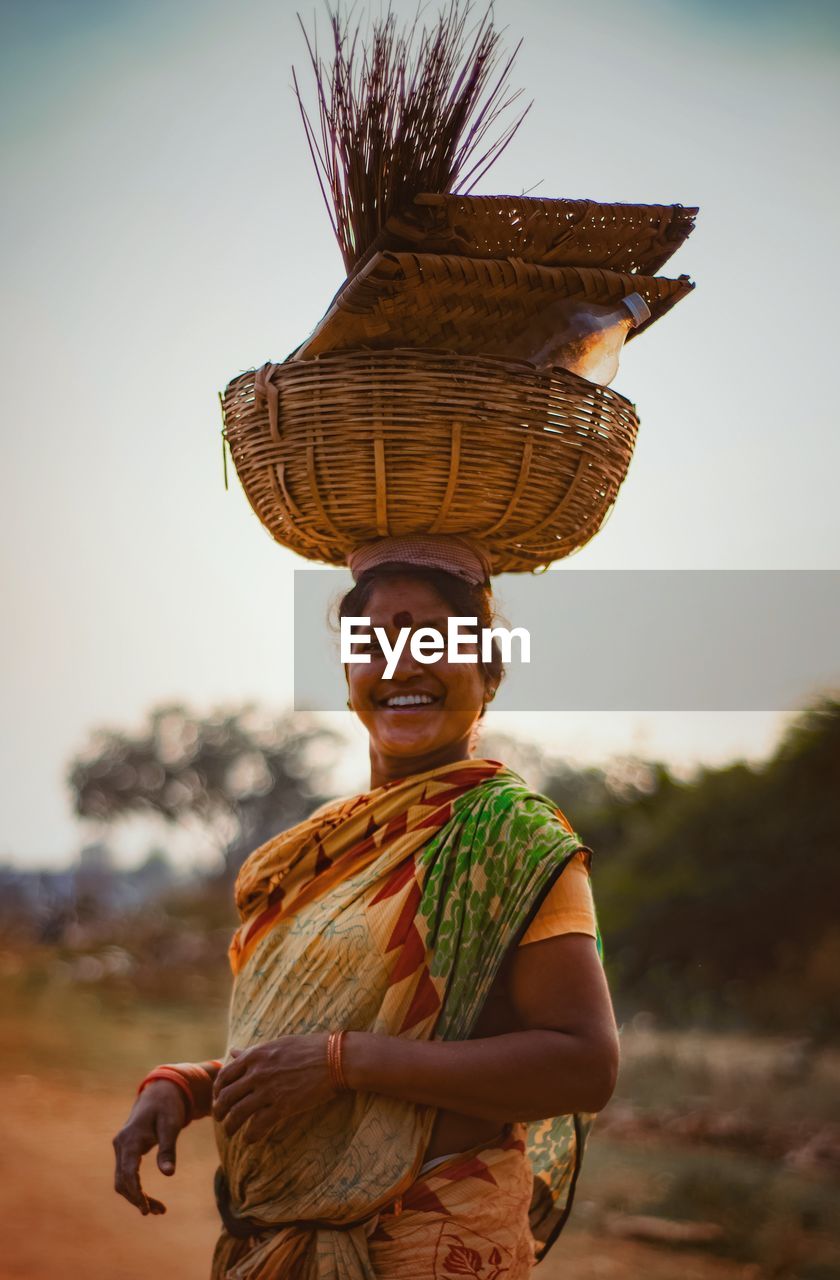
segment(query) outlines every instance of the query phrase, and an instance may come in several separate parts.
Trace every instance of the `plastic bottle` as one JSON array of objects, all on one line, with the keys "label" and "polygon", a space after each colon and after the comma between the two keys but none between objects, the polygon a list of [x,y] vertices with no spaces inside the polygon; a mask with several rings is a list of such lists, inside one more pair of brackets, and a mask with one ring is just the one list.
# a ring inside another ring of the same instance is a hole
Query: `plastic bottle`
[{"label": "plastic bottle", "polygon": [[540,370],[560,366],[592,382],[607,386],[616,375],[623,345],[630,329],[638,326],[652,314],[641,293],[632,293],[616,304],[602,304],[579,300],[563,300],[543,316],[544,323],[551,323],[551,335],[530,359]]}]

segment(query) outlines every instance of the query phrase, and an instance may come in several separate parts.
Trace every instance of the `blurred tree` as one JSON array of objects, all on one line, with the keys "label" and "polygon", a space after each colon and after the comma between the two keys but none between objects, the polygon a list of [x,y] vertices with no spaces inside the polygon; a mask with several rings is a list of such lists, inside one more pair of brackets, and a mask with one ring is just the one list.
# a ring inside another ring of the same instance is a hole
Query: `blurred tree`
[{"label": "blurred tree", "polygon": [[176,881],[176,873],[168,854],[163,848],[152,847],[142,862],[132,870],[126,873],[125,878],[142,897],[150,898],[159,897]]},{"label": "blurred tree", "polygon": [[725,1020],[728,1015],[767,1026],[798,1027],[817,1035],[840,1030],[840,975],[829,961],[840,949],[837,908],[840,895],[840,703],[826,699],[794,720],[774,755],[760,768],[741,763],[702,772],[690,782],[677,782],[662,765],[638,765],[618,787],[603,770],[555,772],[544,785],[595,851],[593,873],[598,911],[617,994],[671,1018]]},{"label": "blurred tree", "polygon": [[539,788],[546,769],[543,753],[539,746],[508,734],[498,729],[489,729],[482,724],[476,742],[476,756],[498,760],[503,762],[533,787]]},{"label": "blurred tree", "polygon": [[69,765],[67,776],[77,815],[109,822],[134,814],[156,814],[172,825],[196,821],[223,854],[226,872],[234,875],[246,855],[273,835],[299,821],[328,797],[321,790],[332,768],[341,738],[304,713],[288,713],[278,718],[266,715],[250,703],[234,710],[218,710],[203,718],[179,703],[161,705],[150,712],[148,724],[137,736],[104,728],[93,733],[87,747]]},{"label": "blurred tree", "polygon": [[104,841],[96,840],[84,846],[80,851],[77,865],[73,873],[75,908],[78,917],[87,920],[96,919],[113,905],[117,889],[117,876],[113,854],[109,846]]}]

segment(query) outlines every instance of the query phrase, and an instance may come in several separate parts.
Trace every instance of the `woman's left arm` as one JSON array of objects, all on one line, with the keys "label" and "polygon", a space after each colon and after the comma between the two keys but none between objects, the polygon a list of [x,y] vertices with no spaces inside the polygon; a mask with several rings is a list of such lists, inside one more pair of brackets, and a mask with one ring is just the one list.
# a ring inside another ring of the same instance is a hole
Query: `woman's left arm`
[{"label": "woman's left arm", "polygon": [[538,1119],[576,1112],[594,1112],[603,1109],[613,1092],[618,1068],[618,1035],[607,984],[594,939],[582,934],[565,934],[519,947],[513,957],[507,989],[522,1031],[466,1041],[417,1041],[351,1032],[344,1039],[344,1072],[350,1086],[499,1122]]},{"label": "woman's left arm", "polygon": [[[497,1122],[534,1120],[564,1114],[602,1110],[613,1092],[618,1066],[618,1036],[607,984],[594,939],[584,934],[565,934],[520,946],[514,954],[508,980],[508,993],[522,1031],[464,1041],[421,1041],[350,1030],[344,1037],[342,1061],[346,1081],[353,1090],[373,1092]],[[245,1136],[255,1141],[282,1117],[317,1107],[334,1095],[326,1060],[326,1035],[289,1036],[239,1053],[218,1075],[214,1113],[230,1135],[250,1120]]]}]

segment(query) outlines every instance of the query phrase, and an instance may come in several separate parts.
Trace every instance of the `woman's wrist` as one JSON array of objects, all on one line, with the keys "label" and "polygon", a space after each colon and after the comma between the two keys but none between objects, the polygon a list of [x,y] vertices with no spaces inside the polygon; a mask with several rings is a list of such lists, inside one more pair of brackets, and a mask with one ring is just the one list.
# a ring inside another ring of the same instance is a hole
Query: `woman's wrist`
[{"label": "woman's wrist", "polygon": [[359,1093],[384,1093],[396,1097],[401,1097],[406,1088],[410,1089],[414,1074],[412,1054],[419,1042],[399,1036],[380,1036],[374,1032],[347,1032],[343,1039],[342,1063],[347,1086]]},{"label": "woman's wrist", "polygon": [[366,1032],[348,1031],[342,1038],[342,1063],[344,1078],[349,1089],[361,1092],[380,1092],[388,1073],[389,1065],[395,1051],[406,1043],[397,1037]]},{"label": "woman's wrist", "polygon": [[138,1090],[136,1097],[149,1097],[153,1102],[165,1098],[177,1098],[182,1108],[182,1124],[184,1128],[189,1121],[191,1104],[183,1088],[171,1079],[156,1076],[153,1080],[145,1079]]},{"label": "woman's wrist", "polygon": [[348,1091],[351,1087],[347,1079],[344,1064],[344,1043],[348,1034],[346,1030],[332,1031],[327,1037],[326,1047],[327,1067],[330,1083],[337,1093]]}]

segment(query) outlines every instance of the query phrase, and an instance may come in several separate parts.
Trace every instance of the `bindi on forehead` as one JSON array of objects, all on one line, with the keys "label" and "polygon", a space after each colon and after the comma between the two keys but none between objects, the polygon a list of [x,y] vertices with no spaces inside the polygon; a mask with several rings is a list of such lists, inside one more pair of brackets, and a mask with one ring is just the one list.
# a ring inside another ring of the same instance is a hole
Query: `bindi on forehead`
[{"label": "bindi on forehead", "polygon": [[399,628],[408,626],[409,627],[413,626],[413,618],[411,613],[407,610],[403,610],[393,614],[393,625]]}]

